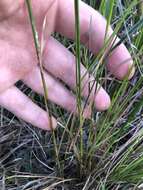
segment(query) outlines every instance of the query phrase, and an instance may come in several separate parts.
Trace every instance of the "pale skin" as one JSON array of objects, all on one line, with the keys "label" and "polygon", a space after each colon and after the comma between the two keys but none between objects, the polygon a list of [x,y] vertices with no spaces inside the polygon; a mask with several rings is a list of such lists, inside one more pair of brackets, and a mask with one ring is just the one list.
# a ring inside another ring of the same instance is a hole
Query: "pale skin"
[{"label": "pale skin", "polygon": [[[28,14],[24,0],[1,0],[0,3],[0,105],[13,113],[18,117],[33,125],[48,131],[50,128],[49,120],[45,111],[37,105],[28,97],[21,92],[15,85],[17,81],[21,80],[33,90],[43,95],[43,88],[41,80],[40,71],[38,66],[31,29],[28,18]],[[42,34],[42,27],[45,16],[47,16],[47,26],[45,29],[45,44],[43,56],[43,61],[44,73],[48,90],[48,99],[71,112],[75,112],[76,108],[76,96],[70,91],[61,83],[57,80],[60,79],[72,89],[74,89],[76,85],[76,77],[75,56],[59,42],[50,35],[55,31],[58,32],[62,35],[74,40],[75,36],[74,5],[74,0],[33,0],[32,2],[34,17],[35,15],[36,23],[40,39]],[[96,11],[84,3],[80,1],[80,21],[81,41],[84,45],[88,44],[88,48],[96,55],[103,46],[105,33],[106,23],[105,19]],[[117,48],[116,48],[107,60],[107,67],[112,74],[119,79],[123,78],[128,74],[133,62],[127,48],[122,44]],[[93,88],[93,92],[90,98],[94,103],[97,110],[103,111],[109,108],[110,104],[110,97],[101,86],[95,96],[94,94],[95,90]],[[88,83],[89,78],[87,74],[82,83],[84,87],[82,95],[86,98],[88,95]],[[81,63],[81,76],[87,71]],[[56,119],[52,116],[53,126],[55,128],[57,124]],[[113,30],[109,27],[108,37],[112,35]],[[86,118],[89,115],[88,108],[85,111]],[[130,77],[133,75],[134,71],[132,71]]]}]

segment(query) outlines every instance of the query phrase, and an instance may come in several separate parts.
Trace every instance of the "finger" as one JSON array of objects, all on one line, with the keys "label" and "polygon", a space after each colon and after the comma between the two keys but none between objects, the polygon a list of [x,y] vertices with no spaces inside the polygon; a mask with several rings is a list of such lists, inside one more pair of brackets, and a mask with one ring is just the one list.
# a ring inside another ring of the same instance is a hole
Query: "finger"
[{"label": "finger", "polygon": [[[0,94],[0,105],[16,115],[18,117],[35,126],[45,130],[50,130],[50,121],[47,114],[44,110],[39,107],[34,103],[25,95],[17,88],[13,86],[4,92]],[[52,127],[55,128],[57,124],[55,119],[52,116]]]},{"label": "finger", "polygon": [[[55,79],[49,74],[46,72],[44,72],[44,76],[46,84],[48,95],[48,99],[53,102],[71,112],[77,112],[76,103],[76,97],[69,91],[59,82]],[[31,73],[28,74],[23,80],[24,83],[28,85],[31,89],[40,94],[44,95],[43,85],[42,83],[40,71],[38,66],[34,68]],[[87,108],[84,111],[84,115],[85,117],[89,117],[90,115],[90,111],[87,106]]]},{"label": "finger", "polygon": [[[93,53],[97,54],[103,46],[104,42],[106,27],[106,20],[96,11],[84,3],[84,2],[80,1],[80,24],[81,38],[81,42],[88,46],[90,50],[92,50]],[[74,1],[72,0],[66,1],[68,0],[59,0],[58,9],[56,29],[56,31],[70,38],[74,39],[75,35],[75,26],[74,5]],[[130,68],[133,62],[129,53],[126,47],[122,44],[120,46],[116,48],[107,60],[107,65],[110,70],[116,77],[120,79],[124,77],[128,74]],[[113,32],[110,26],[108,32],[107,37],[109,38],[112,34]],[[117,37],[116,43],[119,39]]]},{"label": "finger", "polygon": [[[75,111],[76,107],[76,99],[61,83],[57,81],[49,74],[45,72],[44,71],[44,75],[47,89],[48,95],[48,99],[53,102],[72,112]],[[39,67],[37,65],[29,74],[24,77],[23,82],[29,86],[32,89],[38,93],[43,95],[44,93],[43,86],[40,73]]]},{"label": "finger", "polygon": [[[66,83],[73,89],[75,89],[76,85],[76,73],[75,58],[71,52],[67,50],[64,46],[59,43],[59,42],[52,38],[51,37],[48,41],[47,45],[45,48],[43,60],[43,63],[45,67],[50,73],[56,77],[61,79],[62,81]],[[95,94],[96,82],[90,96],[90,100],[94,100],[95,104],[95,107],[99,110],[106,110],[110,105],[110,99],[108,95],[105,90],[101,87],[100,88],[96,93],[96,96]],[[82,85],[83,94],[86,98],[89,94],[89,83],[90,81],[94,81],[94,79],[93,77],[89,77],[89,74],[84,74],[88,72],[87,71],[84,67],[85,66],[81,65],[81,79],[83,76]]]}]

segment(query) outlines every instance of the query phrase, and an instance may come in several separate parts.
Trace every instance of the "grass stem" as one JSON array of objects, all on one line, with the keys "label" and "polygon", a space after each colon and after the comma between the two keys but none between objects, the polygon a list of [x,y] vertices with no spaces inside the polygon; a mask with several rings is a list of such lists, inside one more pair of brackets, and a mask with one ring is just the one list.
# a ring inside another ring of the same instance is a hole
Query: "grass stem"
[{"label": "grass stem", "polygon": [[26,0],[26,3],[29,15],[31,27],[33,35],[34,43],[36,51],[37,58],[40,69],[40,72],[43,86],[44,92],[44,101],[47,114],[50,124],[51,132],[52,130],[53,141],[55,149],[55,153],[58,166],[58,169],[60,169],[60,163],[59,161],[58,150],[57,146],[55,133],[53,129],[52,118],[48,108],[48,101],[47,103],[48,97],[48,89],[47,91],[46,81],[44,75],[44,71],[42,62],[42,58],[41,43],[40,45],[39,39],[38,32],[36,28],[35,19],[33,15],[32,9],[31,0]]}]

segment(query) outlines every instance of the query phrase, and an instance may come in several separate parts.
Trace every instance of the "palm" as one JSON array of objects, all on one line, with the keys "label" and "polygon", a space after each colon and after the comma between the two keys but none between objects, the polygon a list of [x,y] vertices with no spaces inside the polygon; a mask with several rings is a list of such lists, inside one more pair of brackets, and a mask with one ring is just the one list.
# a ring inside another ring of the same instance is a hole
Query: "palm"
[{"label": "palm", "polygon": [[[26,5],[22,3],[20,8],[12,13],[10,17],[1,18],[0,37],[0,69],[0,104],[20,117],[36,126],[46,129],[49,122],[47,118],[46,112],[37,106],[13,85],[19,80],[23,80],[29,87],[41,94],[43,94],[43,90],[41,81],[39,68],[37,64],[36,54],[30,26],[27,13]],[[49,99],[55,103],[63,107],[72,112],[76,110],[76,97],[55,79],[59,78],[73,89],[75,88],[76,82],[75,57],[64,47],[49,35],[55,30],[70,38],[74,38],[73,0],[68,1],[64,0],[55,1],[51,0],[33,0],[32,2],[37,29],[40,38],[42,34],[42,27],[45,16],[47,17],[46,39],[47,40],[43,57],[43,62],[45,70],[45,77],[47,85],[49,89]],[[81,2],[81,41],[86,44],[91,38],[92,42],[89,48],[95,53],[102,47],[106,24],[105,20],[96,12]],[[121,78],[126,75],[132,61],[127,61],[126,64],[121,65],[121,63],[132,58],[123,44],[114,51],[108,62],[108,66],[111,72],[119,78]],[[101,87],[94,97],[94,89],[89,100],[94,100],[96,108],[100,110],[104,110],[108,108],[110,104],[110,100],[108,94]],[[98,18],[98,28],[93,30],[92,34],[86,38],[89,25],[89,19],[90,15],[93,15],[93,26],[94,22],[94,17]],[[89,78],[87,74],[83,81],[84,90],[83,91],[83,96],[88,96],[88,83]],[[81,76],[85,73],[86,69],[82,66]],[[109,37],[113,31],[110,28]],[[101,38],[97,38],[98,33],[100,33]],[[18,110],[20,105],[24,110]],[[85,112],[88,114],[88,108]],[[118,62],[115,61],[118,57]],[[66,19],[68,15],[69,20]],[[36,120],[38,116],[39,120]]]}]

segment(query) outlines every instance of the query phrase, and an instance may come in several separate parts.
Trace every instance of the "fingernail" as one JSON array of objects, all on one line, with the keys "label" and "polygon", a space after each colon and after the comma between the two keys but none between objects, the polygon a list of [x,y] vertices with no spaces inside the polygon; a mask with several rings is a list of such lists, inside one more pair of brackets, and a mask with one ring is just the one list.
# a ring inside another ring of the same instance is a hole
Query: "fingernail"
[{"label": "fingernail", "polygon": [[136,71],[135,66],[132,65],[130,68],[129,75],[128,79],[130,80],[134,75],[135,73],[135,69]]}]

